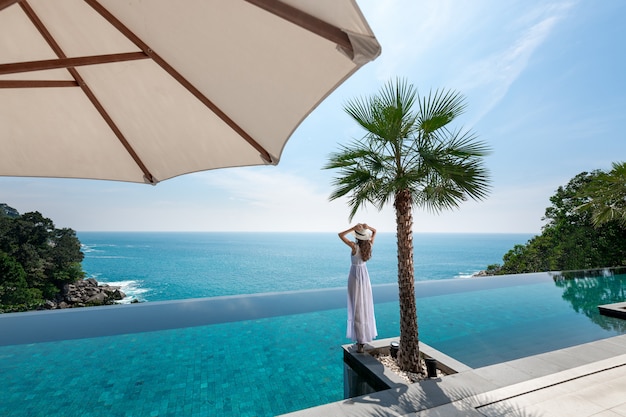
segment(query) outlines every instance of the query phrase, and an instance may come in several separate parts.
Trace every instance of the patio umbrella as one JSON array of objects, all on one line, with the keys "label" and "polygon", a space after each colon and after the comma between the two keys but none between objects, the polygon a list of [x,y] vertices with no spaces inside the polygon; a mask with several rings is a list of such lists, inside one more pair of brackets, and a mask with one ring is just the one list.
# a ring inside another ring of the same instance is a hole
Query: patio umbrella
[{"label": "patio umbrella", "polygon": [[155,183],[183,174],[219,168],[278,163],[285,144],[299,124],[327,96],[359,68],[380,55],[380,47],[354,0],[22,0],[0,0],[0,176],[21,176],[83,178]]}]

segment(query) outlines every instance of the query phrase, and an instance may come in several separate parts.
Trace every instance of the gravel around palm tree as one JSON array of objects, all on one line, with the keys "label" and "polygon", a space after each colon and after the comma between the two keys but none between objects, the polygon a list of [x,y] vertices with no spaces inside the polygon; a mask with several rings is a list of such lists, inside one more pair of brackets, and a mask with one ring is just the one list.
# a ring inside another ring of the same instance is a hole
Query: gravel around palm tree
[{"label": "gravel around palm tree", "polygon": [[353,218],[361,207],[369,203],[380,210],[393,201],[396,215],[400,317],[400,343],[398,362],[403,371],[420,372],[417,316],[414,283],[413,244],[413,207],[424,208],[433,213],[456,208],[467,199],[481,200],[487,197],[490,187],[489,171],[484,167],[483,159],[489,152],[489,147],[469,131],[449,128],[449,124],[466,109],[464,97],[453,91],[432,91],[426,96],[420,96],[414,87],[403,80],[389,81],[375,96],[350,100],[345,106],[345,110],[365,131],[363,138],[354,141],[331,155],[325,169],[337,169],[339,174],[333,181],[334,190],[330,196],[331,200],[347,197],[350,208],[349,221]]}]

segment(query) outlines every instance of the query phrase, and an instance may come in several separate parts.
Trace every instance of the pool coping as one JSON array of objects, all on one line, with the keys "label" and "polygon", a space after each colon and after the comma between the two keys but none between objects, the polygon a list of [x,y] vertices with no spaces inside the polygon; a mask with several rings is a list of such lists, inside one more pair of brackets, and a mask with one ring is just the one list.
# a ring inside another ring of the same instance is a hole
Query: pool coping
[{"label": "pool coping", "polygon": [[[385,355],[389,355],[391,342],[399,342],[399,337],[376,340],[366,344],[364,353],[358,353],[353,343],[342,345],[344,360],[352,369],[356,371],[376,390],[383,390],[400,386],[406,386],[410,385],[401,377],[395,372],[384,366],[373,355],[380,354]],[[431,358],[437,361],[437,369],[441,370],[445,375],[449,375],[472,370],[472,368],[461,362],[449,356],[422,342],[419,342],[420,353],[426,358]]]},{"label": "pool coping", "polygon": [[613,303],[611,304],[599,305],[598,307],[600,314],[607,316],[623,319],[626,319],[626,301],[624,302]]},{"label": "pool coping", "polygon": [[[429,410],[434,409],[434,415],[483,416],[477,410],[483,407],[500,402],[505,404],[507,400],[543,390],[549,396],[562,385],[592,378],[602,378],[602,372],[619,369],[626,375],[626,334],[613,337],[484,367],[466,370],[440,378],[433,378],[408,385],[400,384],[386,390],[294,412],[282,416],[287,417],[314,417],[321,416],[354,417],[366,415],[389,415],[406,416],[428,415]],[[441,409],[458,410],[463,406],[463,412],[458,414],[436,414]],[[621,386],[612,388],[617,393],[621,392]]]}]

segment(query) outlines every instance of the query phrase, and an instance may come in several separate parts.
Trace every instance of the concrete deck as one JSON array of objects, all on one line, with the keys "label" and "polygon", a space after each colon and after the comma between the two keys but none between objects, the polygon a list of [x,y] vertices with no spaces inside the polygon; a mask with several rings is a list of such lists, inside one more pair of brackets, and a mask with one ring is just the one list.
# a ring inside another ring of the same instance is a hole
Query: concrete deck
[{"label": "concrete deck", "polygon": [[444,416],[511,416],[528,417],[551,416],[586,417],[626,417],[626,335],[607,339],[477,369],[466,369],[456,374],[408,385],[401,385],[391,389],[291,413],[284,415],[291,417],[314,417],[400,416],[421,417]]}]

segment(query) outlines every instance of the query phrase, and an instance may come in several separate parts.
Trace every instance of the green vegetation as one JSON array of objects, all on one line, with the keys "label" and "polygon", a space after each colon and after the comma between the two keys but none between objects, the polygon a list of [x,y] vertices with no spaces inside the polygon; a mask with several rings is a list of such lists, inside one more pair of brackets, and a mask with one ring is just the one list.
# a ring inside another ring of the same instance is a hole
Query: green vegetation
[{"label": "green vegetation", "polygon": [[488,266],[487,274],[510,274],[545,271],[563,271],[621,266],[626,265],[626,163],[614,163],[612,171],[606,172],[597,170],[590,173],[584,172],[577,175],[564,187],[559,187],[555,195],[550,198],[552,205],[546,209],[544,219],[547,223],[543,226],[541,235],[535,236],[524,245],[517,245],[503,256],[503,265],[496,264]]},{"label": "green vegetation", "polygon": [[414,286],[413,245],[412,241],[413,207],[421,207],[435,212],[456,208],[468,198],[479,200],[485,197],[489,189],[489,173],[483,165],[483,157],[490,151],[486,145],[475,140],[475,134],[461,129],[450,128],[450,123],[466,109],[464,97],[453,91],[435,91],[421,98],[413,86],[398,79],[396,83],[390,82],[376,95],[369,98],[350,101],[344,110],[365,130],[365,136],[331,156],[325,169],[339,169],[339,176],[334,180],[335,189],[330,198],[335,199],[349,195],[350,219],[355,215],[360,207],[369,203],[380,209],[393,200],[396,215],[397,233],[399,300],[400,308],[400,345],[398,355],[398,364],[402,370],[419,372],[419,355],[417,317]]},{"label": "green vegetation", "polygon": [[43,304],[46,299],[54,299],[63,290],[63,286],[85,278],[81,265],[83,254],[80,249],[80,243],[74,230],[68,228],[56,229],[52,221],[44,217],[38,212],[32,212],[21,215],[14,209],[3,204],[0,208],[0,312],[26,311],[37,308]]},{"label": "green vegetation", "polygon": [[609,172],[597,172],[597,176],[586,186],[582,189],[579,195],[585,202],[580,208],[591,213],[593,225],[597,227],[614,221],[626,228],[626,163],[612,163],[612,170]]}]

